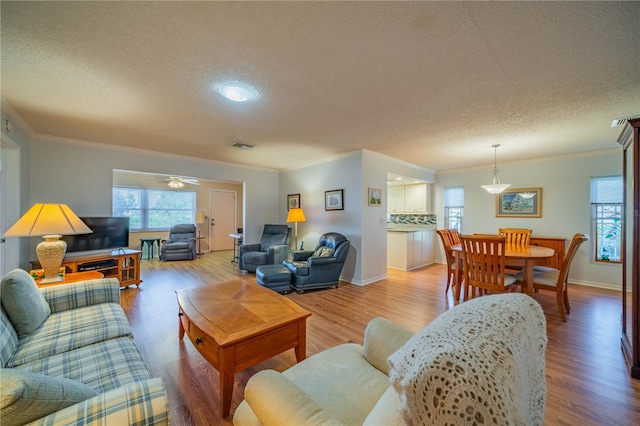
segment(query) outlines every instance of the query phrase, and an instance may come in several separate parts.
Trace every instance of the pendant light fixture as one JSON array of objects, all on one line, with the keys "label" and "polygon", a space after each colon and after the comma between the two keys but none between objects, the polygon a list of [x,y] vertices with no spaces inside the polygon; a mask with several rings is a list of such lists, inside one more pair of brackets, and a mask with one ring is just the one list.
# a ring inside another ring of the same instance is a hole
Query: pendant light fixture
[{"label": "pendant light fixture", "polygon": [[488,185],[482,185],[482,188],[491,194],[499,194],[503,192],[507,188],[512,185],[508,184],[501,184],[498,176],[497,159],[497,149],[501,144],[495,144],[491,146],[494,148],[494,163],[493,176],[493,180],[492,184]]}]

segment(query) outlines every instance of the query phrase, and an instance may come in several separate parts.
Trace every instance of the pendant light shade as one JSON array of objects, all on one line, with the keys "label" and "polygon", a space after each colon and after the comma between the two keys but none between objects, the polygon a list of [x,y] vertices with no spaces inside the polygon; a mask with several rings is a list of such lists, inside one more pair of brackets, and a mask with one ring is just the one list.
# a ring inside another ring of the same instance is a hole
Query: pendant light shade
[{"label": "pendant light shade", "polygon": [[495,144],[491,146],[494,148],[494,163],[493,176],[493,180],[492,184],[488,185],[482,185],[482,188],[491,194],[499,194],[512,185],[508,184],[501,184],[498,176],[497,159],[497,149],[501,144]]}]

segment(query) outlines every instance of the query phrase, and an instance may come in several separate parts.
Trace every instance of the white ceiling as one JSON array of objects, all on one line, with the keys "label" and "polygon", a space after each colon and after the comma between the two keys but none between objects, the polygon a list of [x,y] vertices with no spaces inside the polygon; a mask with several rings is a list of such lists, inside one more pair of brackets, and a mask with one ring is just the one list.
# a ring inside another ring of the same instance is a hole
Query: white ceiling
[{"label": "white ceiling", "polygon": [[[364,148],[438,171],[494,163],[493,143],[500,143],[497,163],[614,148],[622,127],[610,128],[612,119],[640,115],[640,2],[59,2],[1,2],[1,95],[39,137],[53,137],[104,143],[277,169],[293,168]],[[247,105],[226,101],[210,89],[213,84],[225,79],[240,79],[260,89],[261,98]],[[235,140],[255,145],[250,151],[227,146]]]}]

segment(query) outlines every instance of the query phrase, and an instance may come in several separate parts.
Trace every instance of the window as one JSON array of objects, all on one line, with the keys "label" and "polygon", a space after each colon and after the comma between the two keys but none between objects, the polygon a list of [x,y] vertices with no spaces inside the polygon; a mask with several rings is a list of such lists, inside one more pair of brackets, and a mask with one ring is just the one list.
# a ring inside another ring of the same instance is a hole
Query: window
[{"label": "window", "polygon": [[464,203],[464,187],[454,187],[452,188],[445,188],[444,197],[445,198],[444,203],[445,208],[444,215],[444,224],[445,228],[454,228],[461,232],[461,220],[463,215]]},{"label": "window", "polygon": [[621,228],[623,192],[623,184],[621,175],[611,177],[597,177],[591,179],[591,198],[592,234],[596,236],[593,241],[594,253],[594,260],[601,261],[620,262],[621,248]]},{"label": "window", "polygon": [[112,215],[130,218],[130,229],[138,231],[145,230],[168,230],[172,225],[180,223],[194,223],[196,203],[196,195],[195,191],[182,190],[180,191],[160,189],[114,186],[112,190]]}]

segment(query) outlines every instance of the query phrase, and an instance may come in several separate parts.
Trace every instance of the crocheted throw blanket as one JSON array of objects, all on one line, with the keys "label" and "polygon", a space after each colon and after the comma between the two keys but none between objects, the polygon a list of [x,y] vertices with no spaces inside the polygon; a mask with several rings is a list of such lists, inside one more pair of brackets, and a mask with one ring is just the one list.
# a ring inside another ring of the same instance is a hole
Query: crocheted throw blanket
[{"label": "crocheted throw blanket", "polygon": [[401,399],[400,410],[409,425],[543,425],[546,397],[545,367],[546,321],[538,302],[523,294],[510,293],[480,297],[461,304],[443,314],[414,336],[402,347],[389,357],[391,382]]}]

